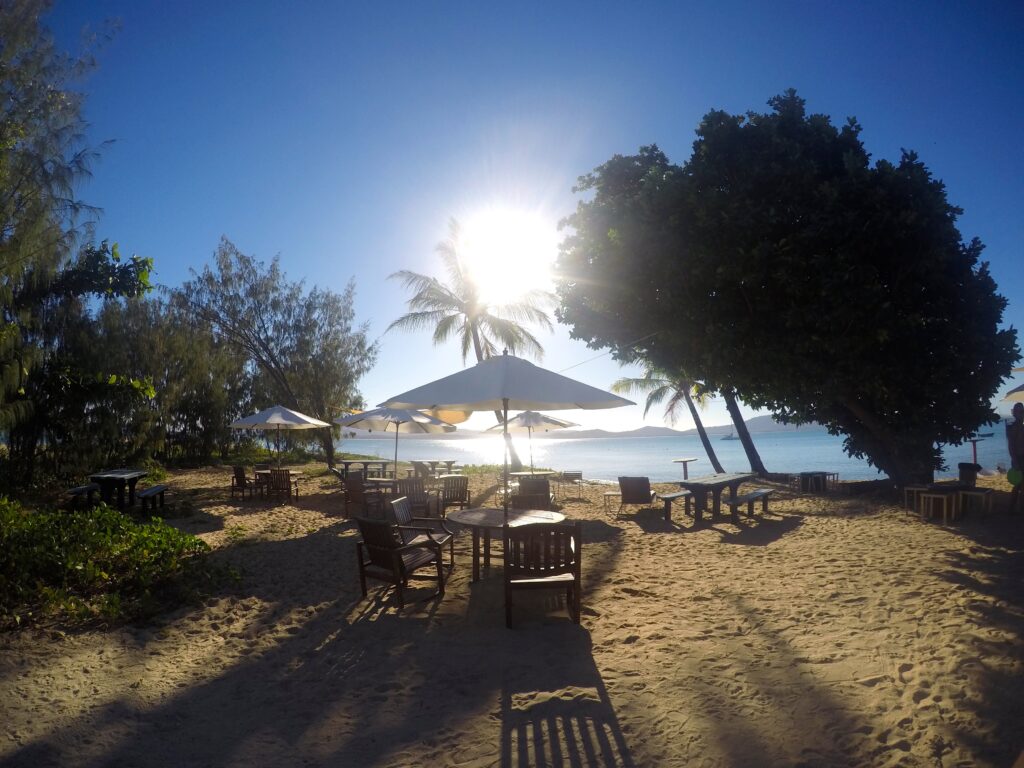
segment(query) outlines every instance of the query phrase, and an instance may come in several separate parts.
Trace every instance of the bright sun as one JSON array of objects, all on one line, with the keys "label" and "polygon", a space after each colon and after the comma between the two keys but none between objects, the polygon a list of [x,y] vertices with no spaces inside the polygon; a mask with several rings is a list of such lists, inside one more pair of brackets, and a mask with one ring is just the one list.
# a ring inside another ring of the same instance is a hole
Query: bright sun
[{"label": "bright sun", "polygon": [[489,304],[500,304],[513,302],[520,296],[533,289],[551,290],[552,268],[558,249],[558,235],[555,225],[537,213],[504,208],[491,208],[476,213],[463,221],[460,235],[459,252],[465,268],[476,282],[482,299]]}]

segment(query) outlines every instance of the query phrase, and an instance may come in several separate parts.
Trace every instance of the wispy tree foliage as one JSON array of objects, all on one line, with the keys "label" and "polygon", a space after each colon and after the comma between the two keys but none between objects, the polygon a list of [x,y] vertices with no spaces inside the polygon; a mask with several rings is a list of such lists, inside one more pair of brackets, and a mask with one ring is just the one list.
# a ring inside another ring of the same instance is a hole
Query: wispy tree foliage
[{"label": "wispy tree foliage", "polygon": [[559,318],[592,346],[610,346],[623,359],[641,359],[658,368],[690,371],[715,390],[732,390],[742,400],[789,422],[819,421],[835,434],[844,434],[847,453],[865,459],[899,481],[928,477],[940,466],[940,443],[958,444],[996,416],[989,403],[1018,355],[1015,330],[999,328],[1006,301],[997,292],[977,239],[964,242],[955,224],[961,210],[948,202],[945,188],[911,151],[896,162],[870,162],[853,119],[837,130],[827,116],[806,114],[803,100],[791,91],[770,101],[771,113],[739,115],[710,111],[699,125],[692,155],[683,167],[672,164],[657,147],[644,147],[633,157],[616,156],[580,181],[578,190],[589,194],[567,221],[574,230],[562,246]]}]

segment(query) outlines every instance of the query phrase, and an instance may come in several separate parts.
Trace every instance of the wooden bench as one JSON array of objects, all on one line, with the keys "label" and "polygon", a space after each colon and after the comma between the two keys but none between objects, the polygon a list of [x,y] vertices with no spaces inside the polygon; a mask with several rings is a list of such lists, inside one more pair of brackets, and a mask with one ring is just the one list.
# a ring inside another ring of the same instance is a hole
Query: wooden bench
[{"label": "wooden bench", "polygon": [[87,504],[92,506],[94,494],[100,491],[100,486],[96,483],[89,483],[84,485],[69,489],[65,492],[71,497],[72,505],[76,505],[78,501],[82,496],[86,496]]},{"label": "wooden bench", "polygon": [[157,501],[159,498],[159,506],[164,508],[164,495],[168,486],[162,484],[150,486],[136,493],[136,497],[141,501],[141,508],[144,512],[150,504],[155,512],[157,505]]},{"label": "wooden bench", "polygon": [[768,512],[768,498],[774,490],[762,488],[760,489],[755,489],[747,493],[725,500],[731,509],[732,515],[735,516],[740,505],[746,504],[748,517],[752,517],[754,513],[754,502],[760,499],[762,502],[762,512]]},{"label": "wooden bench", "polygon": [[684,499],[684,510],[686,514],[690,514],[690,502],[693,494],[687,490],[682,491],[666,494],[658,494],[658,496],[664,503],[664,517],[666,521],[671,521],[671,509],[673,501],[680,499]]},{"label": "wooden bench", "polygon": [[968,489],[960,489],[957,493],[958,498],[957,503],[962,516],[966,513],[970,504],[970,500],[975,499],[979,501],[981,510],[990,513],[992,512],[994,490],[990,488],[980,488],[976,487]]}]

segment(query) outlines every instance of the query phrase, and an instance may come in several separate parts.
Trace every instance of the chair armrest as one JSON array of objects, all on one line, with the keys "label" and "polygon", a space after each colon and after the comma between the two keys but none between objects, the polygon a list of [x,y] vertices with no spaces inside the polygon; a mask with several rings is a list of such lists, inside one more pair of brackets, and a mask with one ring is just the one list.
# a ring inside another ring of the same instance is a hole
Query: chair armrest
[{"label": "chair armrest", "polygon": [[[412,522],[426,522],[442,528],[446,534],[454,535],[453,531],[447,528],[446,520],[442,518],[422,517],[413,517]],[[430,529],[436,532],[438,532],[435,526]]]}]

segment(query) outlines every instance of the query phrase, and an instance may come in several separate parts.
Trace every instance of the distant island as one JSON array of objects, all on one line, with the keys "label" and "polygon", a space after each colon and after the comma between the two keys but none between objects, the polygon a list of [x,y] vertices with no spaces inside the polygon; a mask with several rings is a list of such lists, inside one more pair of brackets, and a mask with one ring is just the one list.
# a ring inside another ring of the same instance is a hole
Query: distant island
[{"label": "distant island", "polygon": [[[677,430],[667,427],[646,426],[633,430],[616,432],[598,429],[582,430],[565,429],[548,432],[537,432],[533,434],[534,439],[577,439],[696,436],[697,432],[695,428],[687,430]],[[746,423],[749,431],[753,434],[801,430],[809,431],[824,429],[821,425],[814,423],[798,426],[782,424],[776,421],[768,414],[748,419]],[[430,439],[465,439],[496,435],[496,432],[460,429],[454,432],[443,434],[402,434],[401,440]],[[709,437],[718,438],[735,432],[735,426],[730,423],[725,425],[709,426],[705,428]],[[354,436],[347,439],[379,439],[385,435],[381,432],[367,432],[354,430]]]}]

